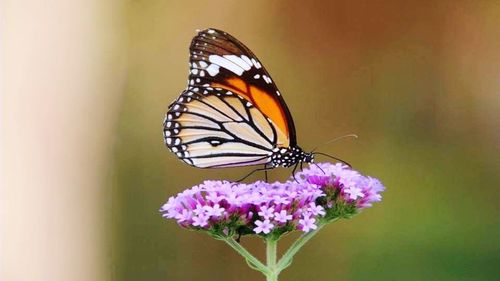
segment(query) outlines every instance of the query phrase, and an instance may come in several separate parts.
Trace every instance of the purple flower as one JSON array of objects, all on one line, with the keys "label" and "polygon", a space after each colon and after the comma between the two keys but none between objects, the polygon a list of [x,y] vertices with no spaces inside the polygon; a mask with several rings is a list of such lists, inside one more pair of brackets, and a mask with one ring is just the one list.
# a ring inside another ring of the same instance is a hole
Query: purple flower
[{"label": "purple flower", "polygon": [[275,195],[274,197],[273,195],[274,203],[275,204],[289,204],[290,202],[287,198],[279,196],[280,195]]},{"label": "purple flower", "polygon": [[258,234],[262,232],[262,233],[266,234],[270,233],[274,226],[275,225],[271,224],[269,219],[265,219],[264,221],[260,221],[260,220],[255,221],[255,225],[258,227],[254,228],[254,232]]},{"label": "purple flower", "polygon": [[274,213],[274,220],[280,223],[285,223],[290,220],[292,220],[293,216],[288,214],[286,210],[281,210],[279,213],[277,212]]},{"label": "purple flower", "polygon": [[347,194],[349,199],[354,200],[356,200],[359,196],[359,198],[363,198],[364,197],[364,193],[363,193],[361,188],[354,186],[349,186],[351,187],[344,188],[343,192]]},{"label": "purple flower", "polygon": [[192,216],[192,211],[185,209],[180,213],[178,213],[176,217],[175,217],[179,223],[185,222],[191,220]]},{"label": "purple flower", "polygon": [[305,216],[305,217],[299,220],[298,222],[300,227],[302,231],[307,232],[308,232],[317,228],[317,225],[314,223],[316,222],[315,218],[309,217],[310,216]]},{"label": "purple flower", "polygon": [[274,217],[274,207],[261,206],[260,210],[257,214],[265,219],[269,219],[273,217]]},{"label": "purple flower", "polygon": [[208,225],[208,222],[209,216],[203,214],[199,214],[201,215],[195,216],[193,217],[193,221],[192,225],[195,226],[204,227]]},{"label": "purple flower", "polygon": [[223,214],[225,209],[220,207],[220,205],[219,204],[215,204],[213,207],[209,206],[204,206],[204,208],[206,212],[206,214],[210,217],[218,218],[219,217]]},{"label": "purple flower", "polygon": [[193,211],[194,214],[197,215],[201,215],[206,213],[206,211],[205,206],[201,205],[202,204],[197,204],[194,210]]},{"label": "purple flower", "polygon": [[316,229],[319,223],[325,223],[333,219],[341,217],[349,217],[364,208],[370,207],[373,203],[381,201],[381,193],[385,188],[378,179],[366,177],[342,164],[319,163],[311,165],[296,175],[298,182],[292,177],[286,182],[280,182],[268,183],[261,181],[250,183],[235,183],[227,181],[206,181],[201,184],[186,190],[170,198],[160,209],[162,216],[168,219],[175,219],[181,227],[210,231],[217,235],[231,235],[254,232],[260,235],[268,235],[273,229],[280,228],[276,233],[284,233],[294,230],[300,230],[306,232]]},{"label": "purple flower", "polygon": [[222,196],[218,196],[217,193],[217,192],[209,192],[206,196],[205,198],[209,201],[215,203],[219,203],[223,198]]},{"label": "purple flower", "polygon": [[309,205],[308,211],[313,215],[316,216],[324,216],[326,213],[323,207],[321,206],[316,205],[314,202],[311,202]]}]

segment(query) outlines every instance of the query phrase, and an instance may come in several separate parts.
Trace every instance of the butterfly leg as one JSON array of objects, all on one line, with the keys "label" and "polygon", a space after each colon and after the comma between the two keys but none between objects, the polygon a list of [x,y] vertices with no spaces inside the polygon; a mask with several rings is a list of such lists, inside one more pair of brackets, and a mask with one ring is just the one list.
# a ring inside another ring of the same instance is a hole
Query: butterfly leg
[{"label": "butterfly leg", "polygon": [[265,179],[266,183],[268,183],[268,174],[267,172],[268,168],[267,170],[265,165],[264,167]]},{"label": "butterfly leg", "polygon": [[322,174],[326,174],[326,173],[318,164],[314,163],[312,163],[324,173]]},{"label": "butterfly leg", "polygon": [[300,165],[300,171],[303,172],[303,163],[301,160]]},{"label": "butterfly leg", "polygon": [[292,176],[297,183],[298,183],[300,182],[296,179],[295,175],[295,172],[299,163],[295,164],[295,165],[292,172]]},{"label": "butterfly leg", "polygon": [[269,169],[265,167],[263,168],[261,168],[255,169],[248,174],[246,175],[242,178],[236,181],[236,182],[240,182],[244,180],[253,174],[258,171],[266,171]]}]

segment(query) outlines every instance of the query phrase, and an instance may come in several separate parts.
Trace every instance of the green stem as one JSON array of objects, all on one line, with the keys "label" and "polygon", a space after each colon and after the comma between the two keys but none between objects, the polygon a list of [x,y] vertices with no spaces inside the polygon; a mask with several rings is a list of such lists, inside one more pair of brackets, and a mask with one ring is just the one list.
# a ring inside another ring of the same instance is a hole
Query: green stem
[{"label": "green stem", "polygon": [[266,276],[266,280],[269,281],[277,281],[278,279],[278,275],[279,273],[276,267],[277,255],[277,240],[273,238],[270,237],[266,239],[266,255],[267,267],[269,271],[269,272]]},{"label": "green stem", "polygon": [[279,273],[290,265],[292,261],[294,256],[300,249],[303,246],[323,228],[326,224],[324,223],[320,223],[317,228],[317,229],[314,230],[304,234],[297,239],[290,247],[279,261],[276,267],[277,272],[279,275]]},{"label": "green stem", "polygon": [[278,239],[271,237],[266,238],[266,265],[265,265],[255,257],[236,241],[232,238],[222,238],[222,240],[244,257],[248,264],[251,268],[261,272],[265,275],[267,281],[278,281],[278,276],[282,270],[290,266],[294,256],[299,250],[327,224],[337,220],[339,218],[331,220],[327,223],[319,223],[317,229],[304,234],[297,239],[284,254],[281,259],[277,262],[277,245]]},{"label": "green stem", "polygon": [[261,272],[267,276],[270,273],[268,268],[242,246],[236,241],[232,238],[228,238],[223,240],[225,242],[240,254],[240,255],[244,257],[250,266],[252,268],[256,270]]}]

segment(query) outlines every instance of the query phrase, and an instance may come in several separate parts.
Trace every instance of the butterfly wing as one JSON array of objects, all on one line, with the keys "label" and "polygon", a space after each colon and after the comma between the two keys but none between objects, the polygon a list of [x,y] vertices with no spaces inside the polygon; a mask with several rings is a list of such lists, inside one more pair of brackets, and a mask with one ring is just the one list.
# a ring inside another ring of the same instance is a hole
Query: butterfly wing
[{"label": "butterfly wing", "polygon": [[171,105],[164,122],[164,137],[167,147],[186,163],[201,168],[216,168],[265,164],[269,162],[275,144],[278,137],[275,125],[267,118],[252,104],[233,92],[220,88],[215,89],[210,87],[202,88],[193,87],[183,92]]},{"label": "butterfly wing", "polygon": [[201,31],[193,38],[190,49],[190,71],[188,87],[170,106],[164,122],[164,137],[167,147],[186,163],[201,168],[215,168],[253,165],[270,163],[273,150],[280,147],[296,146],[295,129],[291,115],[281,95],[265,69],[253,53],[239,41],[225,32],[213,28]]},{"label": "butterfly wing", "polygon": [[296,146],[295,127],[289,110],[277,87],[266,70],[255,55],[243,44],[227,33],[216,29],[207,29],[198,32],[191,42],[190,51],[190,62],[191,66],[189,80],[189,86],[212,87],[219,87],[233,92],[250,102],[275,124],[278,129],[278,136],[277,145],[281,147]]}]

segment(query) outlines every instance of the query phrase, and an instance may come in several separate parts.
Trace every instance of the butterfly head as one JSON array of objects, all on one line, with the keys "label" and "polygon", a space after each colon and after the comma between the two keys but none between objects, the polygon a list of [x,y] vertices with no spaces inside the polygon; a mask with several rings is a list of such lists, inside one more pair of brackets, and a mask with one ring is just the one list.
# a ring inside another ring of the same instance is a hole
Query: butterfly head
[{"label": "butterfly head", "polygon": [[310,163],[314,163],[314,153],[312,152],[307,152],[309,153],[303,152],[303,155],[302,162]]}]

